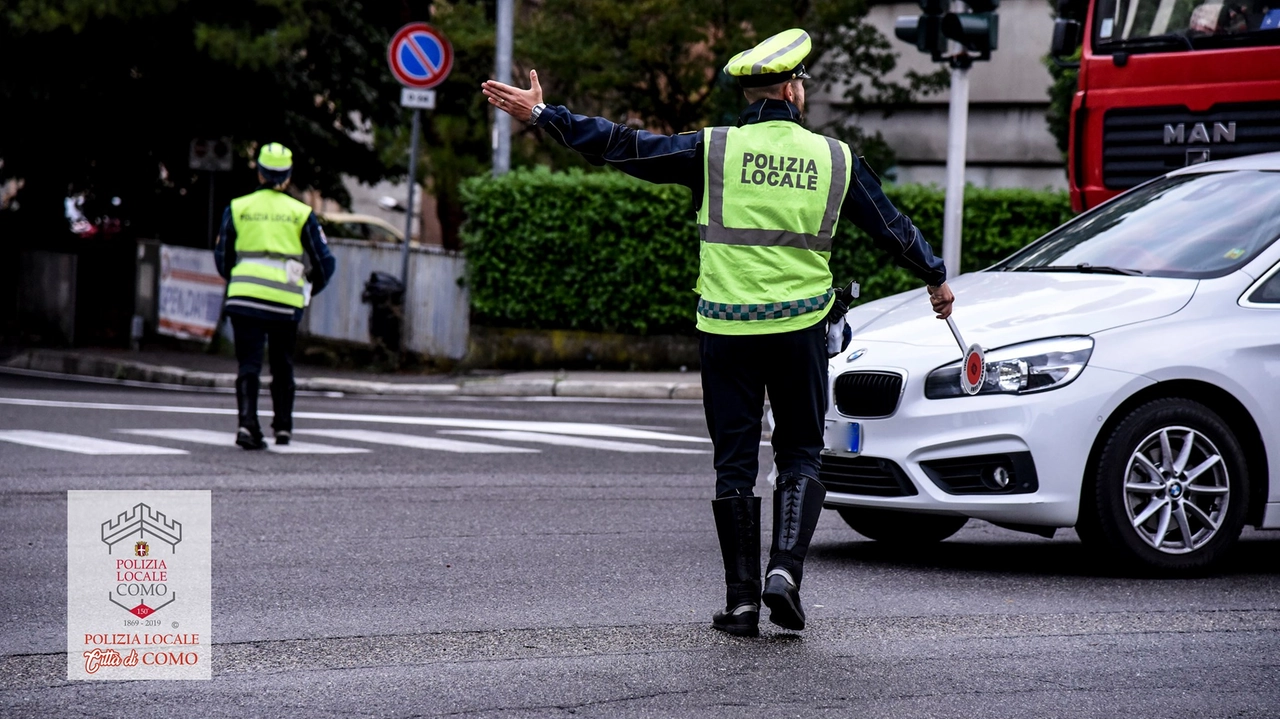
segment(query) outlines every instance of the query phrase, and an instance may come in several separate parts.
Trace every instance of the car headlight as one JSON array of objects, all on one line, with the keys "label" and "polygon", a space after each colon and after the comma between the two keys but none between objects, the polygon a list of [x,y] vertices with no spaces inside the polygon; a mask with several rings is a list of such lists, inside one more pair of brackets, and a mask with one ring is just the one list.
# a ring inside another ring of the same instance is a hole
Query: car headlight
[{"label": "car headlight", "polygon": [[[1081,373],[1090,358],[1094,344],[1093,338],[1085,336],[1073,336],[1045,339],[1004,347],[986,353],[986,378],[978,394],[1024,394],[1055,389],[1069,384]],[[960,378],[963,360],[936,368],[926,379],[925,396],[930,399],[968,396],[962,391]]]}]

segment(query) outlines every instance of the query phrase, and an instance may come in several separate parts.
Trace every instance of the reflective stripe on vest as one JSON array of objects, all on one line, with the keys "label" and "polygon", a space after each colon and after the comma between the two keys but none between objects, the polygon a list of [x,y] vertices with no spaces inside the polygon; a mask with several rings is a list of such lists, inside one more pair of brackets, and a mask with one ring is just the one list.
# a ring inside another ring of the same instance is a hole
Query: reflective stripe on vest
[{"label": "reflective stripe on vest", "polygon": [[850,154],[844,143],[808,131],[792,122],[772,121],[736,128],[717,127],[704,130],[706,183],[698,220],[702,243],[699,280],[698,329],[717,334],[762,334],[803,329],[820,321],[832,295],[828,263],[839,213],[849,182]]},{"label": "reflective stripe on vest", "polygon": [[226,296],[253,298],[297,308],[305,306],[303,251],[300,234],[311,213],[311,208],[287,195],[270,189],[263,189],[231,202],[232,218],[237,236],[235,246],[237,263],[232,270]]}]

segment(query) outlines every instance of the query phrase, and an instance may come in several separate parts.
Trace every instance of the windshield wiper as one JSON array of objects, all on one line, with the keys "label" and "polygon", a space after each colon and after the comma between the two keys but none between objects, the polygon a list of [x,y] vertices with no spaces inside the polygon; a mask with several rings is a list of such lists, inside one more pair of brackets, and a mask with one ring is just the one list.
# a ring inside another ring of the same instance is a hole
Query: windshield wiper
[{"label": "windshield wiper", "polygon": [[1080,263],[1073,266],[1061,265],[1026,266],[1011,268],[1007,271],[1040,272],[1069,272],[1109,274],[1132,276],[1141,276],[1145,274],[1141,271],[1133,269],[1092,265],[1088,263]]},{"label": "windshield wiper", "polygon": [[1109,50],[1116,49],[1125,50],[1139,48],[1145,48],[1153,46],[1160,47],[1175,45],[1185,46],[1189,50],[1195,49],[1190,38],[1184,35],[1171,33],[1166,34],[1132,38],[1099,43],[1099,49]]}]

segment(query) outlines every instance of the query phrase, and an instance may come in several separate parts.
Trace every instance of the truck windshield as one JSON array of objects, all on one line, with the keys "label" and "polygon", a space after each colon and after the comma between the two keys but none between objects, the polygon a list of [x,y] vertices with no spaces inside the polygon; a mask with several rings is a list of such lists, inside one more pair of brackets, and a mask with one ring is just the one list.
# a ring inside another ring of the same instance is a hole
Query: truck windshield
[{"label": "truck windshield", "polygon": [[1095,14],[1094,47],[1098,52],[1170,52],[1215,47],[1280,44],[1280,8],[1274,0],[1120,0],[1099,0]]},{"label": "truck windshield", "polygon": [[1209,278],[1223,276],[1244,265],[1280,237],[1280,172],[1236,171],[1167,177],[1139,187],[1105,205],[1066,224],[992,268],[999,271],[1077,271],[1167,277]]}]

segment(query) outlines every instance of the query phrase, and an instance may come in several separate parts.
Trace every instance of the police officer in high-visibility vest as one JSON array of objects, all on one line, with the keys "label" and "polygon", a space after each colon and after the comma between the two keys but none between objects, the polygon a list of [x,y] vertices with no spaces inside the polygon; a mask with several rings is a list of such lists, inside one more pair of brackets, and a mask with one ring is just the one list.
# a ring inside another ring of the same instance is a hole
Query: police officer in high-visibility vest
[{"label": "police officer in high-visibility vest", "polygon": [[291,440],[295,388],[292,359],[299,321],[311,295],[322,291],[337,267],[312,208],[285,193],[292,174],[292,151],[277,142],[262,146],[257,162],[259,189],[232,201],[224,214],[214,253],[219,273],[228,280],[225,310],[232,324],[239,367],[236,385],[238,420],[236,444],[245,449],[264,449],[266,445],[257,414],[257,401],[265,340],[269,349],[275,443],[286,446]]},{"label": "police officer in high-visibility vest", "polygon": [[[712,627],[735,635],[757,636],[761,599],[770,608],[770,621],[787,629],[804,629],[805,617],[799,594],[805,558],[826,494],[818,479],[827,395],[828,311],[835,294],[828,264],[838,221],[843,215],[867,233],[883,251],[927,285],[929,298],[940,319],[949,316],[954,298],[946,283],[946,270],[909,218],[898,211],[881,191],[878,178],[843,142],[807,131],[802,125],[810,38],[802,29],[790,29],[732,57],[724,71],[739,80],[749,104],[734,127],[713,127],[690,133],[662,136],[544,104],[536,73],[531,71],[529,91],[489,80],[481,87],[491,104],[534,126],[595,164],[608,164],[648,182],[684,184],[692,189],[701,241],[696,313],[706,420],[713,443],[717,484],[712,508],[722,553],[727,587],[725,609],[714,614]],[[762,588],[760,564],[760,499],[754,496],[764,398],[767,390],[775,422],[772,441],[778,473],[773,499],[773,538]]]}]

